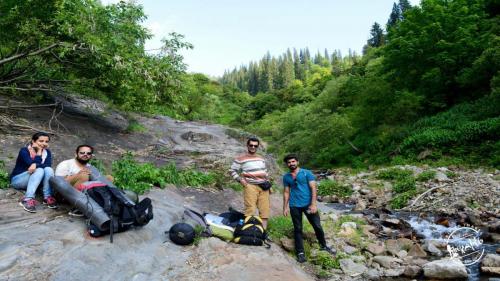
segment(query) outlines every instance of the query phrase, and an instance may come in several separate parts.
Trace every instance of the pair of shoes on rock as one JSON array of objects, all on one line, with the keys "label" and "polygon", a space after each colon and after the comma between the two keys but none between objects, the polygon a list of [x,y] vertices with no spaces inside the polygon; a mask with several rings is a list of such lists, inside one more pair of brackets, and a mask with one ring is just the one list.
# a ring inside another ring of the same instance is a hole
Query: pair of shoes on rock
[{"label": "pair of shoes on rock", "polygon": [[[27,198],[23,197],[19,203],[20,207],[21,205],[25,211],[32,213],[36,213],[36,206],[40,203],[33,198]],[[43,204],[48,206],[47,207],[51,209],[55,209],[58,207],[55,198],[51,196],[47,196],[43,201]]]}]

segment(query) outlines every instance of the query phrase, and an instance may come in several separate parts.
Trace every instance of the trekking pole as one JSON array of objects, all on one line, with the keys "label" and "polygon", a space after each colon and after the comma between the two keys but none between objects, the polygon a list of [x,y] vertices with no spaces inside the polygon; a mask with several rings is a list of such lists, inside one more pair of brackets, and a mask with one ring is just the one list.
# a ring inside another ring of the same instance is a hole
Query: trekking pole
[{"label": "trekking pole", "polygon": [[113,216],[111,211],[110,218],[110,243],[113,243],[113,224],[114,226],[113,220]]},{"label": "trekking pole", "polygon": [[109,209],[109,213],[108,214],[110,218],[110,243],[113,243],[113,230],[114,225],[113,216],[113,211],[111,198],[108,198]]}]

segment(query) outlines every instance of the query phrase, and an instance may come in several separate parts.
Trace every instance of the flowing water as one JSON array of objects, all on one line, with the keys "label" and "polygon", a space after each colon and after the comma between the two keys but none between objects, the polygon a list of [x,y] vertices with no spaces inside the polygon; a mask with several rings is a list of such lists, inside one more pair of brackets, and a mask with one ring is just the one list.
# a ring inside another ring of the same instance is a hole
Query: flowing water
[{"label": "flowing water", "polygon": [[[467,257],[463,254],[461,256],[463,261],[466,266],[468,274],[468,281],[485,281],[490,279],[480,272],[480,259],[489,253],[495,253],[496,249],[500,244],[493,244],[483,243],[480,237],[481,233],[472,228],[466,228],[456,225],[452,220],[449,227],[433,223],[434,219],[433,217],[428,217],[425,219],[418,218],[417,216],[410,216],[407,221],[416,232],[418,236],[423,238],[422,242],[433,240],[438,243],[446,243],[447,247],[447,250],[442,252],[445,256],[451,258],[451,254],[456,253],[453,249],[463,249],[468,246]],[[469,258],[468,261],[464,259]]]},{"label": "flowing water", "polygon": [[[443,254],[443,258],[451,258],[449,249],[453,254],[453,249],[462,249],[467,246],[471,246],[475,247],[474,255],[472,261],[469,260],[470,265],[466,266],[468,274],[468,281],[487,281],[491,279],[480,272],[480,259],[489,253],[495,253],[496,248],[500,247],[500,244],[493,244],[483,243],[480,239],[480,234],[475,231],[466,230],[474,235],[464,236],[464,227],[459,226],[453,221],[449,219],[449,227],[434,223],[435,219],[432,215],[424,218],[420,218],[413,213],[395,213],[388,217],[397,218],[408,222],[419,238],[422,245],[428,241],[432,241],[438,244],[446,244],[451,246],[446,249],[441,249]],[[345,213],[346,214],[359,213],[351,211],[355,205],[339,203],[326,203],[320,205],[321,210],[325,212]],[[476,260],[478,262],[472,262]],[[470,245],[472,240],[472,245]]]}]

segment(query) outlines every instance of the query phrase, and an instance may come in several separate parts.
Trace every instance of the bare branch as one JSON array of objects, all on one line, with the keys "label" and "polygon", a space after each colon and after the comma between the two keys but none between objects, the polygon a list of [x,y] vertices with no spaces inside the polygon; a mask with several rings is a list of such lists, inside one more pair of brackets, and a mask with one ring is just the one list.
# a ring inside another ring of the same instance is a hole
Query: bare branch
[{"label": "bare branch", "polygon": [[19,129],[24,130],[38,131],[37,132],[43,131],[51,134],[56,135],[56,134],[54,131],[43,129],[38,128],[26,125],[16,123],[11,119],[4,115],[0,115],[0,127],[4,127],[5,125]]},{"label": "bare branch", "polygon": [[436,189],[444,187],[446,185],[438,185],[440,186],[436,186],[432,188],[431,188],[418,196],[409,207],[410,208],[414,206],[417,202],[427,194],[431,192]]},{"label": "bare branch", "polygon": [[353,143],[348,140],[347,141],[347,142],[354,150],[358,152],[362,152],[362,150],[361,150],[355,146],[354,145]]},{"label": "bare branch", "polygon": [[0,60],[0,65],[25,57],[34,56],[39,54],[56,47],[61,45],[61,42],[58,42],[44,48],[39,49],[36,51],[29,53],[23,53],[19,54]]},{"label": "bare branch", "polygon": [[4,106],[0,106],[0,109],[15,109],[32,108],[49,107],[53,107],[58,105],[60,103],[58,102],[56,103],[51,104],[33,105],[20,105]]},{"label": "bare branch", "polygon": [[16,87],[0,86],[0,89],[10,90],[11,89],[21,91],[44,91],[55,92],[55,90],[47,88],[40,87],[38,88],[20,88]]},{"label": "bare branch", "polygon": [[61,102],[61,107],[58,113],[56,115],[57,107],[54,107],[51,118],[50,119],[48,125],[49,129],[52,130],[52,122],[54,119],[57,124],[57,131],[59,131],[59,127],[61,126],[67,131],[68,131],[66,127],[58,120],[58,116],[63,112],[64,107],[62,103]]},{"label": "bare branch", "polygon": [[21,75],[8,80],[2,81],[0,81],[0,84],[7,84],[9,83],[25,77],[28,75],[25,74],[23,75]]}]

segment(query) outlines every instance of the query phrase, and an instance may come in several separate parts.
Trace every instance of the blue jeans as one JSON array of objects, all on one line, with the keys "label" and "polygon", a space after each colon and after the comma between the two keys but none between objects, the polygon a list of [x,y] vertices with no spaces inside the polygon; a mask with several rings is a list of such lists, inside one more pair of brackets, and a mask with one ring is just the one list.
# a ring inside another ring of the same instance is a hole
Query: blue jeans
[{"label": "blue jeans", "polygon": [[25,198],[35,198],[35,194],[38,187],[43,181],[43,195],[45,199],[49,196],[52,196],[52,189],[49,183],[49,179],[54,175],[54,171],[50,166],[45,168],[38,168],[31,174],[27,171],[22,173],[15,176],[11,179],[11,186],[18,190],[26,190]]}]

